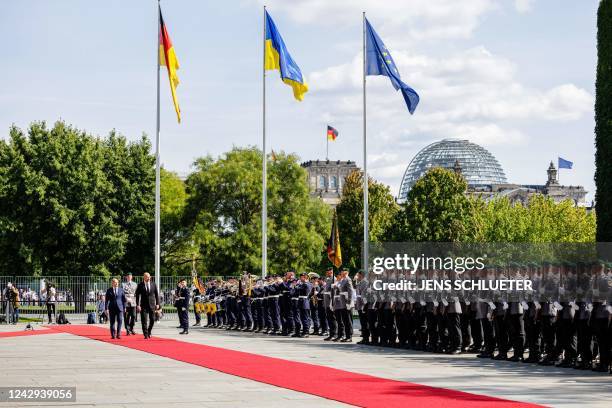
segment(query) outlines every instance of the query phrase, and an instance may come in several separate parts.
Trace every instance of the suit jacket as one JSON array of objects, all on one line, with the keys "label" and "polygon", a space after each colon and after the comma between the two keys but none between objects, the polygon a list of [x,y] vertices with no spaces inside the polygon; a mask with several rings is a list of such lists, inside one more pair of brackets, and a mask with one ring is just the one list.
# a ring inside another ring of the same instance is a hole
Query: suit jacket
[{"label": "suit jacket", "polygon": [[136,292],[136,305],[141,307],[142,309],[155,311],[160,304],[158,291],[156,285],[153,281],[149,281],[149,289],[148,293],[144,282],[140,282],[137,287]]},{"label": "suit jacket", "polygon": [[113,289],[112,287],[107,290],[105,297],[105,310],[116,312],[124,312],[126,303],[127,303],[125,293],[121,287],[116,288],[117,294],[115,295],[114,287]]},{"label": "suit jacket", "polygon": [[177,294],[178,292],[178,297],[182,298],[177,300],[175,303],[175,307],[178,309],[185,308],[189,309],[190,299],[190,294],[189,289],[185,288],[179,288]]}]

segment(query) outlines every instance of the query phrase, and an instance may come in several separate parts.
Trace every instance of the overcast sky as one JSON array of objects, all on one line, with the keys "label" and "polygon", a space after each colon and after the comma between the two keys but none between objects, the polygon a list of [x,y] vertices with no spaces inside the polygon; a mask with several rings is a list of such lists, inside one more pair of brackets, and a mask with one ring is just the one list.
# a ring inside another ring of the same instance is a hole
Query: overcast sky
[{"label": "overcast sky", "polygon": [[[501,163],[510,182],[536,184],[545,182],[548,163],[560,156],[574,162],[574,170],[561,170],[561,184],[583,184],[592,194],[594,190],[594,87],[596,60],[596,0],[267,0],[266,4],[291,53],[305,75],[310,88],[303,102],[297,102],[275,72],[268,73],[268,147],[298,154],[302,160],[325,159],[325,125],[330,124],[340,131],[337,141],[330,144],[330,158],[362,162],[361,97],[361,11],[367,11],[368,18],[389,49],[405,82],[418,91],[422,99],[414,116],[409,115],[402,98],[385,77],[368,77],[368,161],[372,176],[390,185],[396,195],[404,170],[412,157],[429,143],[446,137],[466,138],[489,149]],[[130,139],[138,139],[143,132],[154,138],[155,122],[157,21],[155,0],[116,0],[94,1],[62,0],[24,0],[3,3],[0,19],[0,35],[3,40],[3,59],[0,65],[0,127],[5,138],[12,123],[24,128],[32,121],[62,119],[93,134],[106,135],[113,127]],[[178,96],[183,114],[183,123],[177,125],[166,78],[162,75],[162,161],[165,167],[185,175],[196,157],[208,154],[216,156],[235,146],[261,145],[262,31],[262,1],[164,0],[161,7],[180,63]]]}]

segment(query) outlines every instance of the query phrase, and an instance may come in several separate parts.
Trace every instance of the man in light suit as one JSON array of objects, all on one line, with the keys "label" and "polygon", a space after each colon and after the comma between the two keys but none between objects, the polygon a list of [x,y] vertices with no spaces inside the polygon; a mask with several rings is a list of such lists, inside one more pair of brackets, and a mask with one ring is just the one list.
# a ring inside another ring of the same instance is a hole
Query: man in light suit
[{"label": "man in light suit", "polygon": [[[113,277],[111,285],[113,285],[107,290],[105,298],[105,313],[109,316],[111,337],[119,339],[121,338],[121,331],[123,319],[123,315],[125,311],[126,299],[123,289],[119,287],[119,283],[117,279]],[[118,324],[115,330],[115,322]]]},{"label": "man in light suit", "polygon": [[140,314],[144,338],[146,339],[150,338],[155,319],[155,312],[160,309],[160,303],[158,289],[155,283],[152,281],[149,273],[143,273],[143,281],[138,284],[136,291],[136,300],[137,310]]}]

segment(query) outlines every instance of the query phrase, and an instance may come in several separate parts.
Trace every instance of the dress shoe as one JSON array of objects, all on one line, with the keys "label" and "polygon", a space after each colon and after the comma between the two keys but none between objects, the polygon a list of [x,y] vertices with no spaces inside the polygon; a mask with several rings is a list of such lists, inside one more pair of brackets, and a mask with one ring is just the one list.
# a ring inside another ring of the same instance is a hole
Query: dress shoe
[{"label": "dress shoe", "polygon": [[461,349],[456,349],[454,350],[450,350],[446,353],[448,354],[453,355],[458,355],[462,354],[462,353]]},{"label": "dress shoe", "polygon": [[128,331],[126,331],[126,336],[130,336],[130,332]]},{"label": "dress shoe", "polygon": [[329,334],[326,330],[325,332],[321,332],[319,335],[323,337],[325,337],[329,335]]},{"label": "dress shoe", "polygon": [[296,333],[295,333],[290,336],[293,338],[297,338],[302,337],[300,334]]},{"label": "dress shoe", "polygon": [[302,333],[301,337],[306,338],[310,337],[308,336],[310,335],[306,332],[304,333]]},{"label": "dress shoe", "polygon": [[117,339],[121,339],[121,336],[117,335],[116,338]]},{"label": "dress shoe", "polygon": [[202,325],[198,322],[199,323],[195,323],[192,327],[197,327]]},{"label": "dress shoe", "polygon": [[330,335],[326,337],[322,340],[326,341],[330,341],[334,338]]},{"label": "dress shoe", "polygon": [[369,343],[369,341],[365,339],[363,339],[359,341],[355,344],[365,345],[368,345]]},{"label": "dress shoe", "polygon": [[515,362],[521,362],[523,361],[523,357],[519,355],[516,355],[508,359],[508,361]]},{"label": "dress shoe", "polygon": [[492,358],[493,356],[493,354],[489,352],[486,351],[481,353],[476,356],[478,358]]},{"label": "dress shoe", "polygon": [[494,359],[493,360],[503,361],[508,360],[507,354],[501,353],[492,358]]},{"label": "dress shoe", "polygon": [[350,337],[346,337],[342,339],[339,341],[345,343],[352,342],[352,338]]},{"label": "dress shoe", "polygon": [[178,334],[184,335],[188,334],[188,331],[187,330],[184,330]]},{"label": "dress shoe", "polygon": [[336,337],[332,339],[333,342],[337,342],[341,340],[343,338],[339,337]]},{"label": "dress shoe", "polygon": [[111,335],[111,339],[115,339],[115,336],[113,335]]}]

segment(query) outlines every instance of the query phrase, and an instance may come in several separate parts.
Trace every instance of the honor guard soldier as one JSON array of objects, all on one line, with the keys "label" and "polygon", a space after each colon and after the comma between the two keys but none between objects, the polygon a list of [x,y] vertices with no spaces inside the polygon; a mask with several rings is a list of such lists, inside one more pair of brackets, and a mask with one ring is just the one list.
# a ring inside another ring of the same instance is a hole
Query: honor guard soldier
[{"label": "honor guard soldier", "polygon": [[335,282],[334,278],[333,269],[331,268],[325,272],[325,278],[323,286],[323,295],[325,314],[327,320],[327,324],[329,329],[329,335],[323,339],[326,341],[329,341],[335,339],[337,332],[337,325],[335,312],[333,306],[333,286]]},{"label": "honor guard soldier", "polygon": [[355,309],[357,310],[361,327],[361,340],[356,344],[369,344],[370,332],[368,328],[367,307],[367,297],[366,293],[369,286],[368,281],[364,277],[363,271],[357,271],[355,287],[356,294]]},{"label": "honor guard soldier", "polygon": [[313,286],[309,281],[308,273],[301,273],[299,282],[296,285],[296,293],[298,297],[298,310],[301,332],[296,329],[296,337],[308,337],[310,329],[310,298]]},{"label": "honor guard soldier", "polygon": [[348,270],[343,270],[339,273],[337,282],[334,285],[334,310],[338,327],[337,337],[333,341],[352,342],[352,336],[353,332],[351,310],[353,305],[352,301],[354,292],[351,281],[348,277]]},{"label": "honor guard soldier", "polygon": [[189,326],[189,318],[188,316],[190,300],[190,292],[186,285],[186,279],[180,279],[178,286],[178,290],[177,297],[175,302],[175,306],[177,310],[180,323],[180,327],[184,330],[178,334],[188,334]]}]

